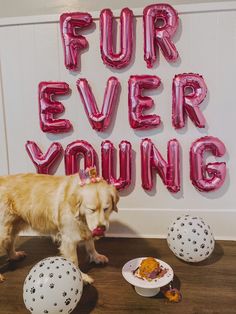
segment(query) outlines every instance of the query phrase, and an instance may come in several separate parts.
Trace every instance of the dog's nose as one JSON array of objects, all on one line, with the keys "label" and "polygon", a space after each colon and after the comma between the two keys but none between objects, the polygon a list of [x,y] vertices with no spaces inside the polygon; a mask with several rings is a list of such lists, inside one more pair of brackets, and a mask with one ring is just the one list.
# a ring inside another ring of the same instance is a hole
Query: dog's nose
[{"label": "dog's nose", "polygon": [[103,225],[99,225],[98,227],[94,229],[92,233],[93,237],[97,236],[101,237],[104,236],[106,229],[107,228]]}]

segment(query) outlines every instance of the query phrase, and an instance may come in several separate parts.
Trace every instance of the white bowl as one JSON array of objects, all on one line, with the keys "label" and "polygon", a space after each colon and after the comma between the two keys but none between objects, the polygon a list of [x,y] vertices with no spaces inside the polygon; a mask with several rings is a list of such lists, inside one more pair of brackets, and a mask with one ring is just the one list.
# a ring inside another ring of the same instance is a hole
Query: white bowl
[{"label": "white bowl", "polygon": [[158,259],[155,261],[159,262],[161,267],[168,270],[167,271],[166,273],[163,277],[154,279],[155,280],[150,281],[136,277],[134,274],[135,270],[139,267],[143,259],[147,258],[145,257],[141,257],[129,261],[123,266],[122,270],[122,274],[123,276],[126,280],[127,281],[134,286],[135,290],[139,295],[147,297],[151,297],[154,296],[159,293],[161,287],[162,287],[170,283],[173,279],[174,273],[172,268],[166,263]]}]

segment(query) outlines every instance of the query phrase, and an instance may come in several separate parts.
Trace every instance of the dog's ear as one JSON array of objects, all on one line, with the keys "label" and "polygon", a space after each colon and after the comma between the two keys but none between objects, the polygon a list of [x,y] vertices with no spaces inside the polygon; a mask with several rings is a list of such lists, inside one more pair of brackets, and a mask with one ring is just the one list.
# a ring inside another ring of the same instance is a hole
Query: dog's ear
[{"label": "dog's ear", "polygon": [[113,207],[113,211],[118,212],[117,204],[119,200],[119,197],[117,189],[113,186],[111,186],[111,194]]},{"label": "dog's ear", "polygon": [[69,202],[73,213],[76,219],[78,219],[81,213],[80,211],[80,207],[82,203],[82,196],[80,194],[74,193],[73,193],[70,198],[70,201]]}]

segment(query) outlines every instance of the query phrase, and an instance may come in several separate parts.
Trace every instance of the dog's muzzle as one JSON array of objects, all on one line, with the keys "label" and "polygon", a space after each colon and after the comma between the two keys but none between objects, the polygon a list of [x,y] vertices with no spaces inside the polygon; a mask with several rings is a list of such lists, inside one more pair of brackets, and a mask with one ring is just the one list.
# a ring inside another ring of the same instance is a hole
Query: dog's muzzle
[{"label": "dog's muzzle", "polygon": [[95,228],[92,232],[92,236],[95,237],[101,237],[105,235],[106,228],[104,227],[106,226],[99,226]]}]

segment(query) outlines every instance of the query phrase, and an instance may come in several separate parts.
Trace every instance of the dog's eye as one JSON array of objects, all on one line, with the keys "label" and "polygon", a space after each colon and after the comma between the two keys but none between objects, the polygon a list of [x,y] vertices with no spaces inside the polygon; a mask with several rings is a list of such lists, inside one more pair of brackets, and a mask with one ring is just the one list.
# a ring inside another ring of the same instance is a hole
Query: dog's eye
[{"label": "dog's eye", "polygon": [[105,207],[107,208],[104,208],[104,212],[108,211],[109,209],[109,207]]},{"label": "dog's eye", "polygon": [[94,213],[96,210],[95,208],[88,208],[90,212]]}]

